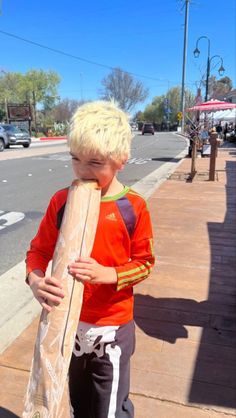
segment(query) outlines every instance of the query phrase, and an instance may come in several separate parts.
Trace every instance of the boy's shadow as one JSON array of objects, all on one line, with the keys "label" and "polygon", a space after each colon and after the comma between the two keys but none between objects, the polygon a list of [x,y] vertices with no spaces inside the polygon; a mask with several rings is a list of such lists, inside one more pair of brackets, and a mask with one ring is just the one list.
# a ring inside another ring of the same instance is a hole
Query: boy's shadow
[{"label": "boy's shadow", "polygon": [[174,344],[178,338],[188,338],[188,332],[184,325],[201,326],[205,326],[209,316],[204,313],[204,307],[205,301],[201,302],[197,302],[191,299],[177,298],[155,298],[149,295],[135,294],[134,313],[135,322],[147,335],[164,340],[170,343]]}]

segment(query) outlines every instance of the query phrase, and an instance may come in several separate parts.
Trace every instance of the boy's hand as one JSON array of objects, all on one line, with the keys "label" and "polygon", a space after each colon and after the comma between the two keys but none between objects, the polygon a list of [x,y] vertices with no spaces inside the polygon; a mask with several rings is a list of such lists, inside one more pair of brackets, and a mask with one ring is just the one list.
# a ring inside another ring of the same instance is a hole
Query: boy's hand
[{"label": "boy's hand", "polygon": [[60,304],[62,299],[64,295],[60,281],[55,278],[51,277],[43,277],[40,273],[31,272],[29,276],[29,284],[32,291],[35,297],[44,309],[49,312],[51,311],[53,306],[56,305],[56,306]]},{"label": "boy's hand", "polygon": [[112,284],[117,283],[117,277],[116,270],[112,267],[107,267],[100,264],[97,261],[90,257],[79,257],[75,262],[71,263],[68,267],[68,272],[76,279],[82,282],[88,282],[92,284]]}]

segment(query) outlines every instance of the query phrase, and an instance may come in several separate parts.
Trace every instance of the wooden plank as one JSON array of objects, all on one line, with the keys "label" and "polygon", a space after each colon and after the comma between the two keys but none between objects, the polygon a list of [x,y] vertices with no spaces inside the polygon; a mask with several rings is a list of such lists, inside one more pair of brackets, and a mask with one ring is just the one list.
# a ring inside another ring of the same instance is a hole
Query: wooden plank
[{"label": "wooden plank", "polygon": [[65,296],[59,306],[55,306],[49,314],[43,309],[39,325],[30,377],[26,397],[23,418],[33,418],[37,417],[52,418],[63,418],[68,415],[64,407],[68,403],[63,401],[67,396],[67,387],[66,383],[69,365],[72,353],[82,303],[83,291],[83,284],[73,279],[68,273],[67,265],[81,255],[89,256],[92,250],[98,220],[100,204],[100,190],[95,182],[82,183],[75,179],[70,188],[67,200],[60,232],[58,238],[53,257],[52,275],[62,282]]}]

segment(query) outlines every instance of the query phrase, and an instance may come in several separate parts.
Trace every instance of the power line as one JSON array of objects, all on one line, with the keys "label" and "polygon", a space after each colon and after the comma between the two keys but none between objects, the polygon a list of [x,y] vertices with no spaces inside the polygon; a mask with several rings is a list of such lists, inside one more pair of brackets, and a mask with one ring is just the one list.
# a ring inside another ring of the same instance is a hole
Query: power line
[{"label": "power line", "polygon": [[[1,33],[5,35],[16,39],[47,50],[58,54],[84,62],[88,63],[89,64],[98,66],[112,70],[114,70],[118,67],[113,67],[108,65],[99,63],[95,61],[89,60],[84,58],[55,48],[49,47],[40,43],[35,42],[30,40],[11,33],[1,30],[0,29],[0,33]],[[156,81],[163,81],[163,79],[159,78],[155,78],[131,72],[125,70],[121,70],[124,72],[130,75],[138,77]]]}]

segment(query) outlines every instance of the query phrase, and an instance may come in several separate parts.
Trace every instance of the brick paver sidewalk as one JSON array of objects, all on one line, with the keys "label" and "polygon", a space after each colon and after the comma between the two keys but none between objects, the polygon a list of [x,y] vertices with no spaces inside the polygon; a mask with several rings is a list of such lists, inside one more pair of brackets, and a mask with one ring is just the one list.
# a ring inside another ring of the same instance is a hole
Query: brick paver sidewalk
[{"label": "brick paver sidewalk", "polygon": [[[149,200],[153,220],[156,243],[157,263],[150,279],[135,287],[135,316],[137,327],[137,345],[135,354],[132,360],[132,371],[131,396],[135,405],[135,418],[213,418],[234,417],[236,412],[236,272],[236,149],[219,149],[217,163],[217,182],[207,182],[208,158],[197,159],[198,177],[191,183],[179,180],[167,180],[155,192]],[[0,418],[21,417],[22,403],[28,378],[37,324],[36,320],[0,357]],[[179,174],[188,173],[190,169],[190,159],[185,159],[178,168]]]}]

